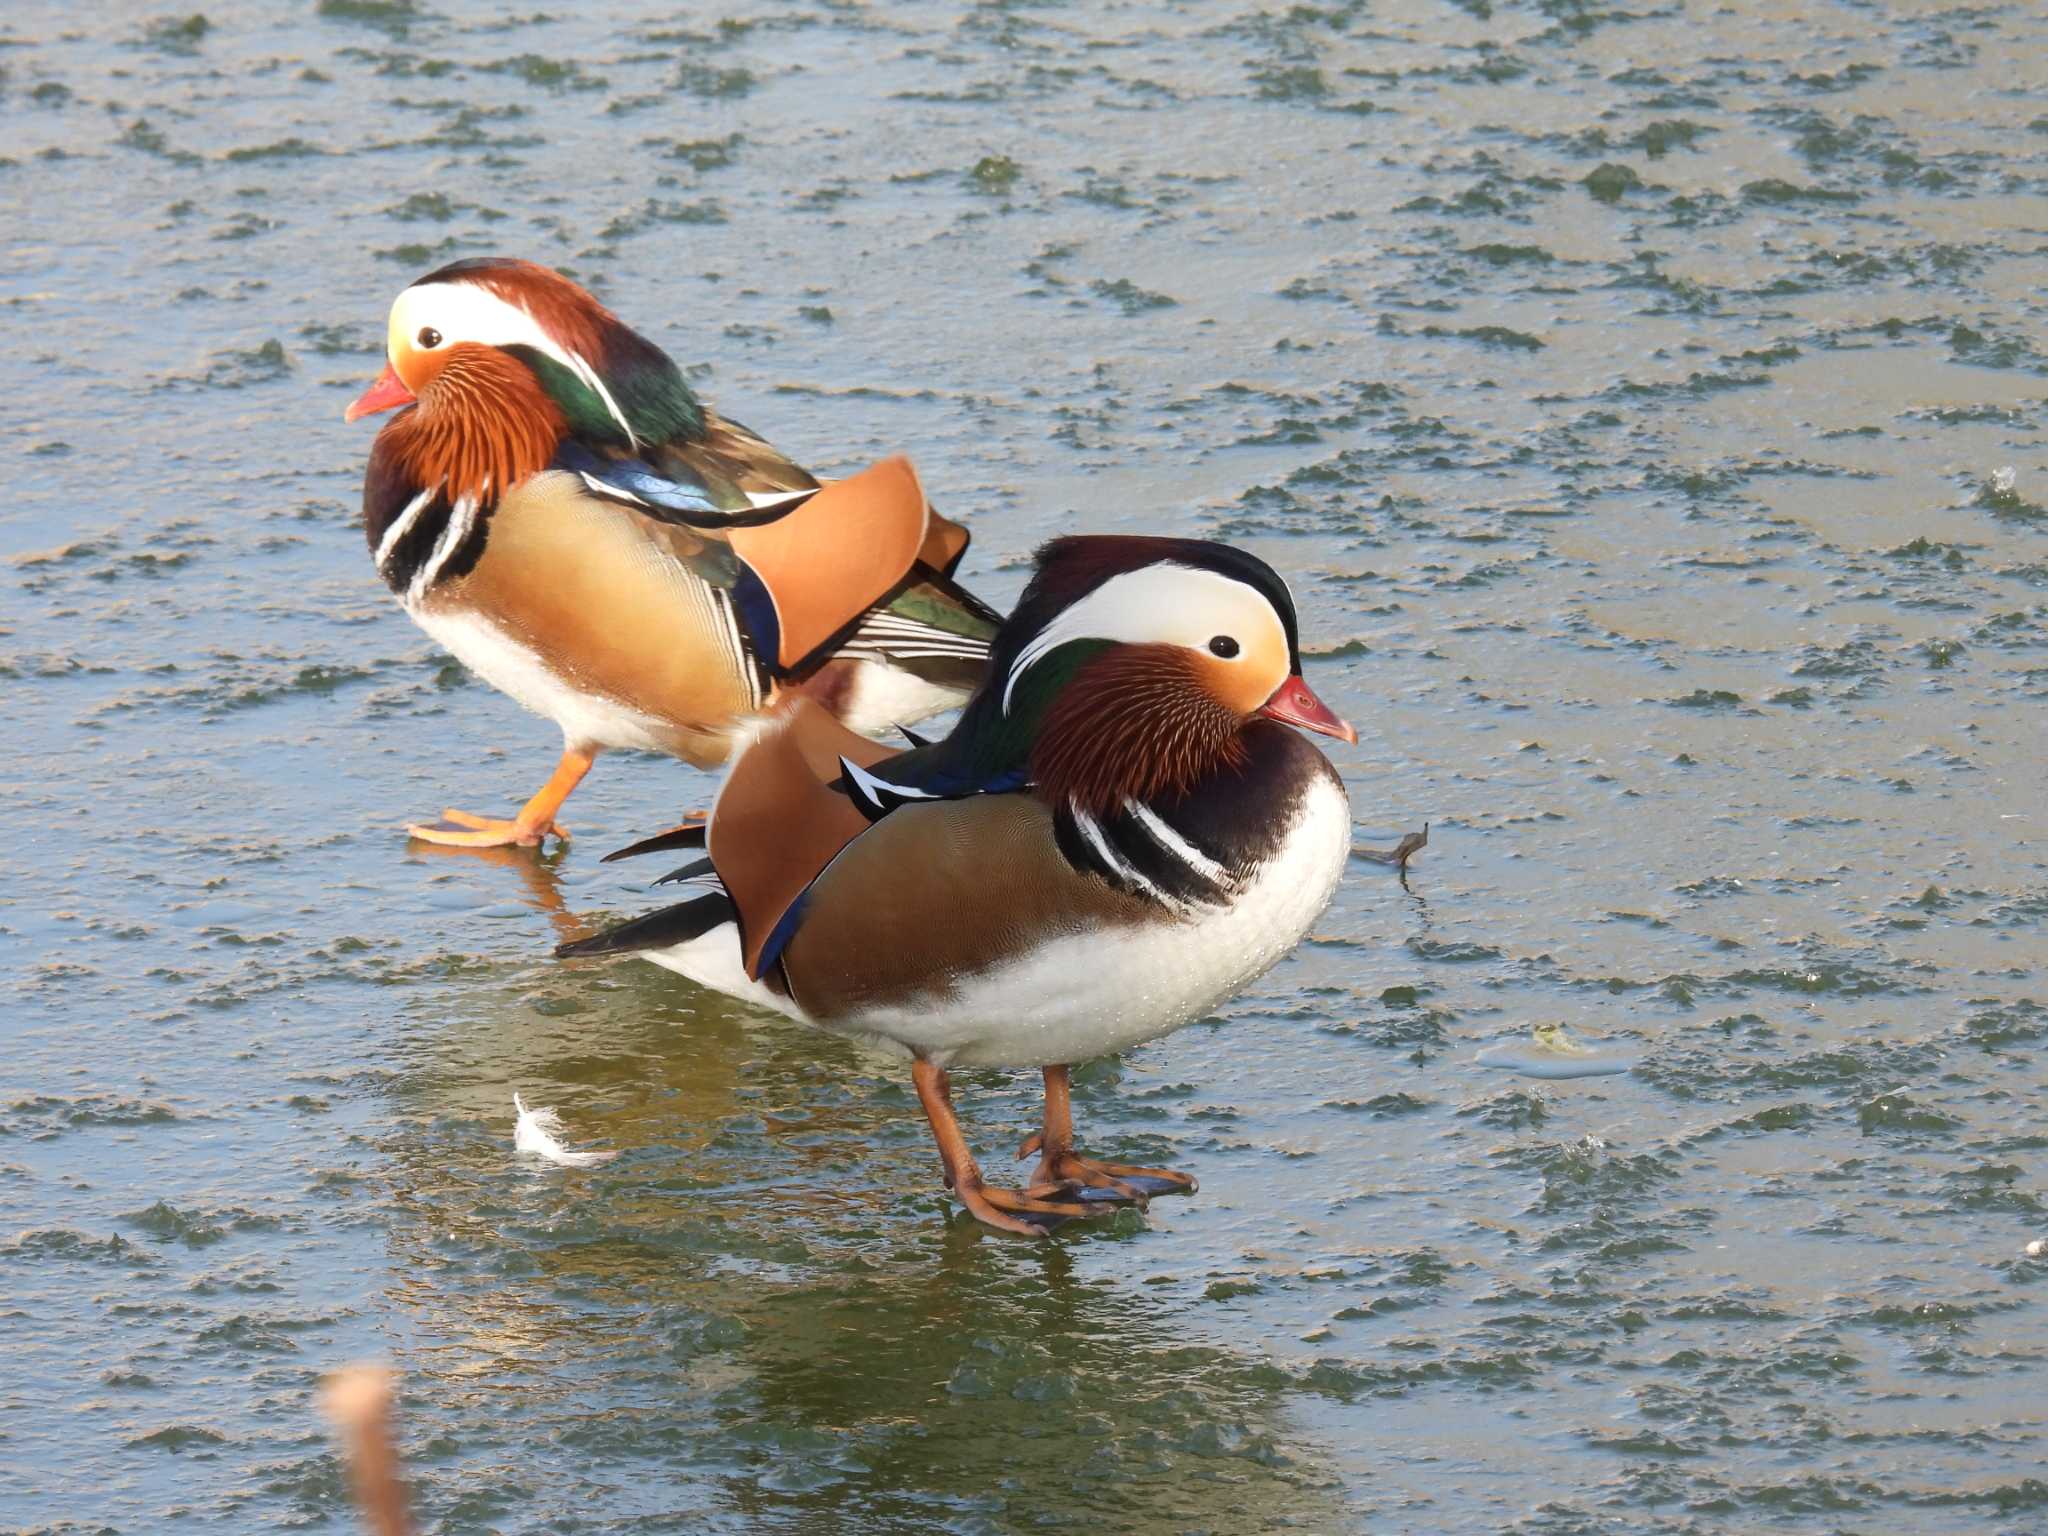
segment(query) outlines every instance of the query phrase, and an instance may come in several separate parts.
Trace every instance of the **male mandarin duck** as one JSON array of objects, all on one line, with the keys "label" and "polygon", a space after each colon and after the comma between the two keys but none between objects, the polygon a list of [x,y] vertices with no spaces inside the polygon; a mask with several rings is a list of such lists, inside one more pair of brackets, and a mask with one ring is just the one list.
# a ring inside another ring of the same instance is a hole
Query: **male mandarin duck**
[{"label": "male mandarin duck", "polygon": [[727,757],[737,723],[786,693],[805,693],[858,731],[883,731],[958,705],[981,678],[998,616],[951,580],[968,534],[931,511],[909,462],[895,457],[841,482],[821,483],[753,432],[702,405],[673,361],[566,277],[524,260],[464,259],[417,280],[392,305],[385,371],[346,411],[346,420],[407,406],[378,433],[364,485],[365,530],[379,573],[426,632],[492,685],[561,725],[565,749],[552,779],[509,822],[448,810],[440,824],[410,826],[413,837],[460,846],[536,845],[553,831],[558,810],[603,747],[656,749],[706,767]]},{"label": "male mandarin duck", "polygon": [[[1357,741],[1302,680],[1295,609],[1285,584],[1266,563],[1225,545],[1174,538],[1065,537],[1044,546],[1021,602],[996,639],[988,676],[946,738],[892,754],[799,698],[779,707],[734,760],[700,836],[709,856],[666,878],[708,883],[708,893],[558,950],[564,956],[634,953],[708,985],[825,1029],[906,1054],[951,1187],[973,1216],[992,1227],[1032,1235],[1112,1203],[1196,1187],[1187,1174],[1098,1163],[1073,1150],[1068,1064],[1139,1045],[1203,1015],[1285,956],[1330,903],[1351,846],[1349,802],[1331,763],[1287,725]],[[1046,1095],[1035,1176],[1021,1191],[986,1184],[952,1114],[949,1067],[1041,1067]],[[691,834],[669,833],[639,847],[683,847]]]}]

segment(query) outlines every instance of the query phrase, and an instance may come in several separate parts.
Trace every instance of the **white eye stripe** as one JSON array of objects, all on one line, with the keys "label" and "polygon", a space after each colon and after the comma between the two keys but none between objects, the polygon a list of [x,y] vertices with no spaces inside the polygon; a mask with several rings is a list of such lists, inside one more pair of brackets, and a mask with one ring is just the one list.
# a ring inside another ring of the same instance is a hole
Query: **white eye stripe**
[{"label": "white eye stripe", "polygon": [[1166,643],[1207,653],[1208,641],[1222,633],[1238,638],[1242,654],[1253,654],[1255,638],[1264,634],[1281,657],[1288,654],[1284,628],[1269,599],[1248,584],[1213,571],[1171,562],[1162,562],[1116,576],[1061,613],[1022,649],[1006,676],[1002,706],[1007,715],[1017,683],[1030,667],[1064,644],[1085,638],[1121,643]]},{"label": "white eye stripe", "polygon": [[640,446],[636,435],[601,378],[585,358],[560,346],[527,310],[476,284],[454,281],[416,285],[400,294],[392,309],[390,332],[394,352],[401,337],[411,345],[424,328],[440,332],[442,345],[465,341],[497,347],[528,346],[566,367],[598,396],[635,451]]}]

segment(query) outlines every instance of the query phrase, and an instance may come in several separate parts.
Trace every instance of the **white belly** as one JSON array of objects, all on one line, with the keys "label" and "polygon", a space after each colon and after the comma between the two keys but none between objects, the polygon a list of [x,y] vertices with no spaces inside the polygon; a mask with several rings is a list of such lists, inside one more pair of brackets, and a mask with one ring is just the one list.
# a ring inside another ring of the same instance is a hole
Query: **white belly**
[{"label": "white belly", "polygon": [[704,986],[803,1022],[807,1022],[788,999],[746,974],[737,925],[726,922],[689,941],[660,950],[640,951],[638,956]]},{"label": "white belly", "polygon": [[408,614],[437,642],[477,675],[533,712],[557,722],[569,748],[609,748],[669,752],[672,733],[657,718],[599,694],[578,689],[548,666],[540,655],[492,621],[474,613],[407,605]]},{"label": "white belly", "polygon": [[1131,1048],[1201,1017],[1269,969],[1296,945],[1329,905],[1350,852],[1350,808],[1340,784],[1320,775],[1302,800],[1294,825],[1274,857],[1230,906],[1173,921],[1065,937],[1009,964],[957,980],[952,994],[873,1011],[833,1024],[833,1030],[928,1057],[940,1065],[1032,1067],[1077,1062]]}]

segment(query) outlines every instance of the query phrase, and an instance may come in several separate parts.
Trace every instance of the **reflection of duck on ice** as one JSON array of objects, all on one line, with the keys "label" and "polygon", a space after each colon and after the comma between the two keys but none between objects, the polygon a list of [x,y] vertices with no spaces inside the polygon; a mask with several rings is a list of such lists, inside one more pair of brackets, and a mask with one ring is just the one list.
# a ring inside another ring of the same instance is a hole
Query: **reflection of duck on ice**
[{"label": "reflection of duck on ice", "polygon": [[[465,1446],[418,1465],[423,1503],[506,1483],[508,1450],[521,1443],[571,1455],[571,1467],[662,1468],[654,1506],[639,1488],[618,1511],[717,1522],[738,1515],[746,1529],[832,1529],[854,1509],[888,1528],[924,1528],[938,1509],[949,1523],[1015,1530],[1050,1508],[1090,1510],[1128,1530],[1345,1530],[1321,1457],[1288,1420],[1295,1382],[1254,1343],[1245,1353],[1204,1340],[1182,1301],[1130,1283],[1076,1277],[1073,1251],[993,1243],[965,1224],[926,1232],[914,1252],[877,1244],[871,1225],[802,1265],[755,1261],[737,1284],[730,1260],[708,1264],[682,1249],[673,1267],[639,1274],[617,1315],[635,1331],[614,1335],[591,1306],[590,1273],[560,1272],[559,1306],[536,1299],[532,1284],[514,1281],[493,1303],[542,1312],[519,1330],[545,1342],[541,1350],[476,1371],[447,1369],[443,1350],[427,1352],[408,1392],[415,1424],[401,1439]],[[1227,1468],[1228,1508],[1216,1507],[1219,1468]],[[686,1337],[677,1320],[693,1311],[701,1324]],[[372,1524],[376,1536],[395,1536],[405,1525]],[[635,1404],[593,1412],[592,1402]]]}]

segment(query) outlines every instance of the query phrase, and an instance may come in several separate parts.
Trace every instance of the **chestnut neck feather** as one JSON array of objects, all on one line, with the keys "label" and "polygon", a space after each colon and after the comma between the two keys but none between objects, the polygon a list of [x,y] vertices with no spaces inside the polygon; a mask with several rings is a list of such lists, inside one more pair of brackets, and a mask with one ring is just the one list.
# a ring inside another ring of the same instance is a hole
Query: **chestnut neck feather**
[{"label": "chestnut neck feather", "polygon": [[421,393],[419,406],[393,422],[391,429],[401,463],[420,487],[440,487],[448,497],[494,502],[516,484],[548,467],[567,428],[561,411],[525,365],[495,348],[466,345],[452,348],[445,365]]},{"label": "chestnut neck feather", "polygon": [[1146,802],[1165,794],[1184,795],[1217,771],[1243,767],[1242,720],[1203,686],[1192,662],[1178,646],[1126,645],[1112,648],[1084,665],[1048,708],[1030,756],[1031,774],[1043,796],[1057,805],[1071,802],[1092,813],[1112,812],[1128,798]]}]

